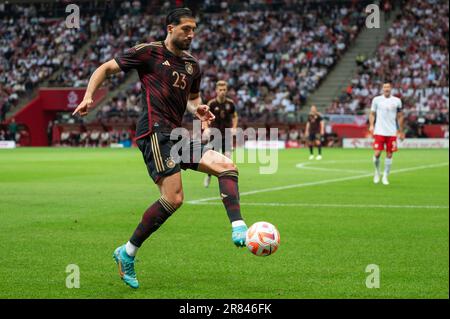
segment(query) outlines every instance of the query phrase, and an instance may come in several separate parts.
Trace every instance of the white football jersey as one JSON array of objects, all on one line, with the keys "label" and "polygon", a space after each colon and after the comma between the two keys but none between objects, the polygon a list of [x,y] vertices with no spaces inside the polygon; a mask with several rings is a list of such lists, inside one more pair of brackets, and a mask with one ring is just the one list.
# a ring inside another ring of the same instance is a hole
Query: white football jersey
[{"label": "white football jersey", "polygon": [[381,95],[376,97],[372,99],[371,111],[376,113],[376,118],[374,131],[374,135],[389,136],[396,136],[397,130],[397,115],[398,111],[402,109],[402,103],[400,99],[392,95],[387,98],[383,95]]}]

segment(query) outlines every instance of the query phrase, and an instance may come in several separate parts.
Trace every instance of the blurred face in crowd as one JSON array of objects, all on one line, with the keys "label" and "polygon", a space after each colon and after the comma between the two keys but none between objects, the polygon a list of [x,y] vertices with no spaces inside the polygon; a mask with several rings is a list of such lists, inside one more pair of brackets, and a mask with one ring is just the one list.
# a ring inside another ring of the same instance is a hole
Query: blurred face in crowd
[{"label": "blurred face in crowd", "polygon": [[313,106],[311,106],[310,112],[313,114],[317,114],[318,113],[317,108],[314,104]]},{"label": "blurred face in crowd", "polygon": [[387,83],[383,84],[383,93],[385,97],[389,97],[391,95],[392,87],[390,83]]},{"label": "blurred face in crowd", "polygon": [[228,90],[227,87],[227,85],[218,85],[216,88],[216,93],[218,98],[222,100],[225,98]]},{"label": "blurred face in crowd", "polygon": [[180,19],[180,23],[177,25],[172,24],[168,25],[168,33],[170,37],[171,42],[177,49],[182,50],[188,50],[195,34],[196,27],[197,27],[195,19],[190,17],[185,17]]}]

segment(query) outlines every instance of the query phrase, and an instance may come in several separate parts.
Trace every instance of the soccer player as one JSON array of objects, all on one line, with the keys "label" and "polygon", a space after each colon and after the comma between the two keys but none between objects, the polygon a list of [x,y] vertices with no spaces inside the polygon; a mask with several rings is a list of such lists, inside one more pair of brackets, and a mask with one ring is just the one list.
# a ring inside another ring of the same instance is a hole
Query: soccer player
[{"label": "soccer player", "polygon": [[[94,94],[108,76],[123,71],[137,70],[142,84],[142,111],[137,124],[136,142],[141,152],[149,174],[159,189],[160,198],[145,211],[141,220],[128,242],[115,250],[113,256],[118,265],[120,276],[126,284],[133,288],[139,287],[134,264],[135,255],[145,240],[154,232],[183,204],[183,189],[180,169],[191,169],[213,175],[218,177],[220,194],[232,227],[232,240],[237,247],[244,247],[247,227],[241,215],[238,186],[238,170],[232,160],[217,152],[205,149],[199,141],[190,141],[189,148],[191,160],[177,161],[170,155],[171,148],[178,142],[170,139],[171,130],[181,126],[183,115],[187,109],[204,123],[215,120],[207,105],[203,105],[199,92],[201,77],[201,72],[198,60],[188,53],[196,28],[196,21],[190,9],[186,8],[179,8],[170,12],[166,18],[167,35],[164,41],[141,44],[134,47],[97,68],[91,77],[83,100],[73,113],[85,116],[92,107]],[[192,157],[200,150],[203,156],[197,161]]]},{"label": "soccer player", "polygon": [[323,137],[325,132],[324,127],[324,123],[323,119],[321,115],[318,111],[316,106],[312,105],[309,113],[305,131],[305,135],[308,139],[308,144],[310,152],[310,156],[309,159],[312,160],[314,159],[314,145],[316,145],[318,149],[318,154],[316,158],[318,160],[322,160],[322,143],[321,145],[322,135]]},{"label": "soccer player", "polygon": [[373,135],[374,139],[373,147],[375,152],[374,153],[373,161],[375,166],[375,172],[373,180],[376,185],[380,182],[380,162],[381,152],[386,148],[386,155],[384,169],[384,173],[382,178],[382,182],[385,186],[389,184],[388,177],[391,168],[393,153],[397,151],[397,136],[402,140],[404,139],[402,103],[400,98],[391,95],[392,87],[390,82],[386,81],[383,85],[383,94],[374,98],[371,105],[371,112],[369,118],[369,132]]},{"label": "soccer player", "polygon": [[[214,115],[215,119],[210,126],[220,130],[222,137],[221,141],[211,141],[216,145],[215,149],[217,150],[220,146],[221,151],[226,157],[231,158],[232,146],[232,140],[225,139],[225,129],[229,128],[233,136],[237,127],[238,117],[233,100],[227,97],[228,87],[227,82],[221,80],[216,83],[216,98],[209,101],[207,105],[209,106],[210,110]],[[209,174],[205,176],[204,185],[205,187],[209,187],[211,179],[211,175]],[[207,124],[205,126],[205,132],[208,128]],[[221,144],[217,143],[221,142]]]}]

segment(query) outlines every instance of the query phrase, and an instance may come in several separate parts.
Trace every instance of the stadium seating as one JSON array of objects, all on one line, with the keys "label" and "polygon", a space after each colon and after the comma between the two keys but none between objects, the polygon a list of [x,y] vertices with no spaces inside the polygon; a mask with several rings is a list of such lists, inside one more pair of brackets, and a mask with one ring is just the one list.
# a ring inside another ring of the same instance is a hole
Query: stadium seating
[{"label": "stadium seating", "polygon": [[86,41],[89,35],[85,28],[89,20],[80,20],[80,30],[67,28],[63,18],[50,18],[37,15],[36,6],[12,5],[9,16],[0,17],[0,120],[2,120],[5,113],[13,107],[21,96],[28,94],[56,71],[64,61],[68,61]]},{"label": "stadium seating", "polygon": [[[198,32],[192,44],[192,53],[199,58],[203,73],[201,89],[204,101],[213,97],[215,81],[222,78],[229,83],[229,96],[235,100],[241,123],[295,123],[298,112],[304,110],[306,99],[320,84],[357,36],[365,21],[364,7],[368,1],[307,1],[300,3],[288,0],[269,1],[257,0],[248,2],[208,0],[193,8],[200,12]],[[56,3],[52,9],[31,5],[9,5],[14,14],[5,17],[0,10],[0,123],[4,120],[4,114],[15,105],[19,99],[43,83],[53,86],[85,87],[92,73],[99,65],[138,43],[155,41],[164,38],[164,17],[171,4],[166,1],[140,1],[90,3],[89,19],[81,19],[81,30],[75,30],[64,27],[64,4]],[[379,93],[380,83],[388,76],[398,88],[394,93],[402,98],[407,111],[408,129],[413,137],[419,129],[420,124],[448,124],[448,20],[448,2],[441,0],[411,0],[406,4],[373,58],[357,57],[358,72],[347,88],[326,111],[341,114],[367,114],[371,97]],[[107,84],[113,95],[98,111],[93,121],[110,129],[119,123],[125,124],[131,135],[140,110],[140,82],[129,83],[125,89],[118,90],[119,85],[124,83],[130,76],[120,73],[109,80]],[[58,123],[65,123],[63,117]],[[90,44],[80,50],[85,43]]]},{"label": "stadium seating", "polygon": [[[230,86],[230,95],[236,102],[241,121],[279,122],[284,120],[286,114],[293,114],[300,109],[309,93],[314,90],[355,38],[364,21],[362,6],[352,10],[352,4],[336,2],[308,3],[302,7],[294,4],[291,11],[278,10],[262,2],[241,8],[238,3],[229,2],[229,7],[216,14],[213,9],[217,4],[212,1],[209,5],[205,3],[202,9],[206,12],[200,17],[199,29],[192,45],[192,52],[199,60],[203,69],[202,92],[205,101],[212,97],[215,82],[219,79],[226,79]],[[89,77],[98,65],[137,43],[148,42],[164,38],[164,15],[133,14],[129,12],[122,12],[117,17],[118,22],[103,29],[98,35],[95,42],[82,56],[72,57],[67,67],[54,82],[72,86],[86,86]],[[130,84],[125,92],[119,92],[102,106],[96,115],[96,120],[108,126],[118,122],[129,123],[132,128],[140,111],[140,83],[136,82]],[[121,73],[108,84],[113,90],[127,78]],[[310,12],[305,16],[301,13],[306,11]]]},{"label": "stadium seating", "polygon": [[[265,10],[218,13],[207,13],[201,16],[199,30],[192,44],[192,52],[199,60],[203,69],[202,89],[204,101],[210,99],[214,91],[214,84],[219,79],[226,79],[230,86],[230,96],[235,100],[241,119],[271,121],[281,119],[286,113],[294,113],[300,109],[309,93],[314,90],[354,39],[364,20],[361,9],[351,8],[349,3],[334,3],[324,2],[319,5],[311,4],[302,7],[294,6],[296,10],[290,11],[270,10],[262,4],[258,7]],[[126,115],[119,105],[119,114],[116,106],[124,97],[116,97],[103,108],[98,118],[107,119],[117,114]],[[163,38],[160,27],[163,21],[157,21],[156,28],[144,33],[148,35],[147,41]],[[132,93],[132,105],[126,102],[132,109],[140,98],[136,91]],[[125,95],[130,93],[139,85],[135,82]],[[326,24],[322,20],[325,16],[329,19]],[[305,16],[301,13],[306,10],[310,13]]]}]

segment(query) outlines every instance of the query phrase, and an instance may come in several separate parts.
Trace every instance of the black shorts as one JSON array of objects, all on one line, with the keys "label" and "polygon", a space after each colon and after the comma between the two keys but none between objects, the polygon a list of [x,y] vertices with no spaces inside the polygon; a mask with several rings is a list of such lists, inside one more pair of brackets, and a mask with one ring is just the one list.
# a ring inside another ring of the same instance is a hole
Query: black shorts
[{"label": "black shorts", "polygon": [[322,136],[321,135],[320,133],[313,133],[309,134],[309,138],[308,136],[309,141],[313,142],[314,141],[321,141]]},{"label": "black shorts", "polygon": [[187,169],[198,170],[198,164],[202,156],[209,148],[204,144],[198,141],[187,139],[170,140],[170,133],[155,132],[136,141],[136,142],[143,155],[144,161],[147,167],[148,172],[154,183],[158,183],[161,178],[172,175],[180,171],[180,169],[186,170]]}]

